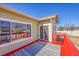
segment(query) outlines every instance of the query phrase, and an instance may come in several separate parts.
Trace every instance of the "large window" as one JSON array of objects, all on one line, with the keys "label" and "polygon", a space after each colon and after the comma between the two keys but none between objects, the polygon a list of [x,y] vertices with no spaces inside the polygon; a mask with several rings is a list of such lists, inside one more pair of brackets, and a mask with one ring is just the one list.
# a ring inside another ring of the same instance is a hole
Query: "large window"
[{"label": "large window", "polygon": [[31,37],[31,24],[26,24],[16,23],[12,23],[12,40],[23,38],[27,38]]},{"label": "large window", "polygon": [[29,24],[25,23],[27,24],[17,23],[5,21],[0,21],[0,45],[2,43],[9,42],[13,40],[15,40],[23,38],[30,38],[31,36],[31,24]]}]

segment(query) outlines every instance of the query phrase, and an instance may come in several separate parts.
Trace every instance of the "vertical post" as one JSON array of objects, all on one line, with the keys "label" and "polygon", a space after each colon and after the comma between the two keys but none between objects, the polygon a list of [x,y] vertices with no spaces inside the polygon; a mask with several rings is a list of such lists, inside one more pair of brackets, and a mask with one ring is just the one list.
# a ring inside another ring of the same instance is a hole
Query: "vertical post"
[{"label": "vertical post", "polygon": [[55,29],[56,25],[55,19],[52,19],[52,16],[50,19],[52,30],[52,35],[51,33],[52,37],[52,42],[56,37],[55,32],[56,34],[56,27]]},{"label": "vertical post", "polygon": [[55,32],[55,22],[51,17],[50,20],[52,28],[52,34],[56,33]]},{"label": "vertical post", "polygon": [[52,32],[51,36],[52,40],[51,38],[52,42],[54,38],[53,33],[54,35],[54,23],[52,19],[52,17],[50,18],[51,28],[51,34]]},{"label": "vertical post", "polygon": [[10,21],[10,41],[12,41],[12,23]]}]

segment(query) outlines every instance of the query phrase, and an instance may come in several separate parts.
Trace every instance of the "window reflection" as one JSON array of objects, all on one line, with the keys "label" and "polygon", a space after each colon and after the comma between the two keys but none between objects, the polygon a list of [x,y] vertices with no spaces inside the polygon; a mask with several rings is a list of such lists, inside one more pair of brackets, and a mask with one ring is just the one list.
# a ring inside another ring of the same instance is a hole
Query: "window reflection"
[{"label": "window reflection", "polygon": [[7,42],[11,41],[10,40],[10,22],[6,21],[0,21],[0,42],[1,44]]},{"label": "window reflection", "polygon": [[31,37],[31,24],[27,24],[27,37]]},{"label": "window reflection", "polygon": [[31,37],[31,24],[27,24],[15,23],[10,22],[6,21],[0,21],[0,44],[7,42],[8,42],[19,39],[23,38],[27,38]]},{"label": "window reflection", "polygon": [[26,24],[14,23],[12,23],[12,37],[13,39],[17,39],[26,37],[26,32],[27,28],[26,30]]}]

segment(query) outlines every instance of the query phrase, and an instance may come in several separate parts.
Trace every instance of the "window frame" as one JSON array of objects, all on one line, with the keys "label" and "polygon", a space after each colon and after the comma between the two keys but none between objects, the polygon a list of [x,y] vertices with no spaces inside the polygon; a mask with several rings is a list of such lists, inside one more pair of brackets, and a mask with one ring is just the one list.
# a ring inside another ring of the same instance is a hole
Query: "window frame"
[{"label": "window frame", "polygon": [[[31,37],[24,37],[27,39],[32,39],[32,23],[21,21],[12,19],[4,18],[0,18],[1,21],[9,21],[10,23],[10,29],[11,33],[10,31],[11,35],[12,36],[12,29],[11,26],[12,28],[12,23],[16,23],[27,24],[25,25],[30,24],[31,26]],[[11,41],[12,39],[12,38],[11,36]],[[21,39],[23,39],[22,37]]]},{"label": "window frame", "polygon": [[[10,23],[11,22],[7,21],[0,20],[1,25],[0,26],[0,42],[2,40],[6,40],[4,39],[3,38],[3,37],[7,37],[6,42],[6,43],[11,41],[10,30]],[[8,32],[1,31],[4,29],[1,27],[6,26],[2,24],[3,22],[8,24],[8,30],[7,28]],[[8,41],[7,42],[7,40],[8,40]]]},{"label": "window frame", "polygon": [[31,37],[27,37],[28,39],[32,38],[32,23],[26,23],[31,25]]}]

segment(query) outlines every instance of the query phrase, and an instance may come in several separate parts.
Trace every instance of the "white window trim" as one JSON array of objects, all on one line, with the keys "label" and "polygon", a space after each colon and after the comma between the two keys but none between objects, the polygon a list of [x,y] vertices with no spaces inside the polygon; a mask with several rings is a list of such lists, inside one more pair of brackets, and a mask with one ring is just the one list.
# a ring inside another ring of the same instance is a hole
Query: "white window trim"
[{"label": "white window trim", "polygon": [[20,21],[12,19],[13,20],[6,18],[1,18],[0,16],[0,20],[3,21],[8,21],[12,23],[16,23],[27,24],[25,25],[30,24],[31,26],[31,37],[26,38],[28,37],[25,38],[27,39],[32,39],[32,23],[24,22],[25,21]]},{"label": "white window trim", "polygon": [[0,20],[5,21],[7,21],[15,23],[27,24],[31,24],[32,23],[28,23],[23,21],[14,20],[14,19],[2,18],[0,16]]}]

